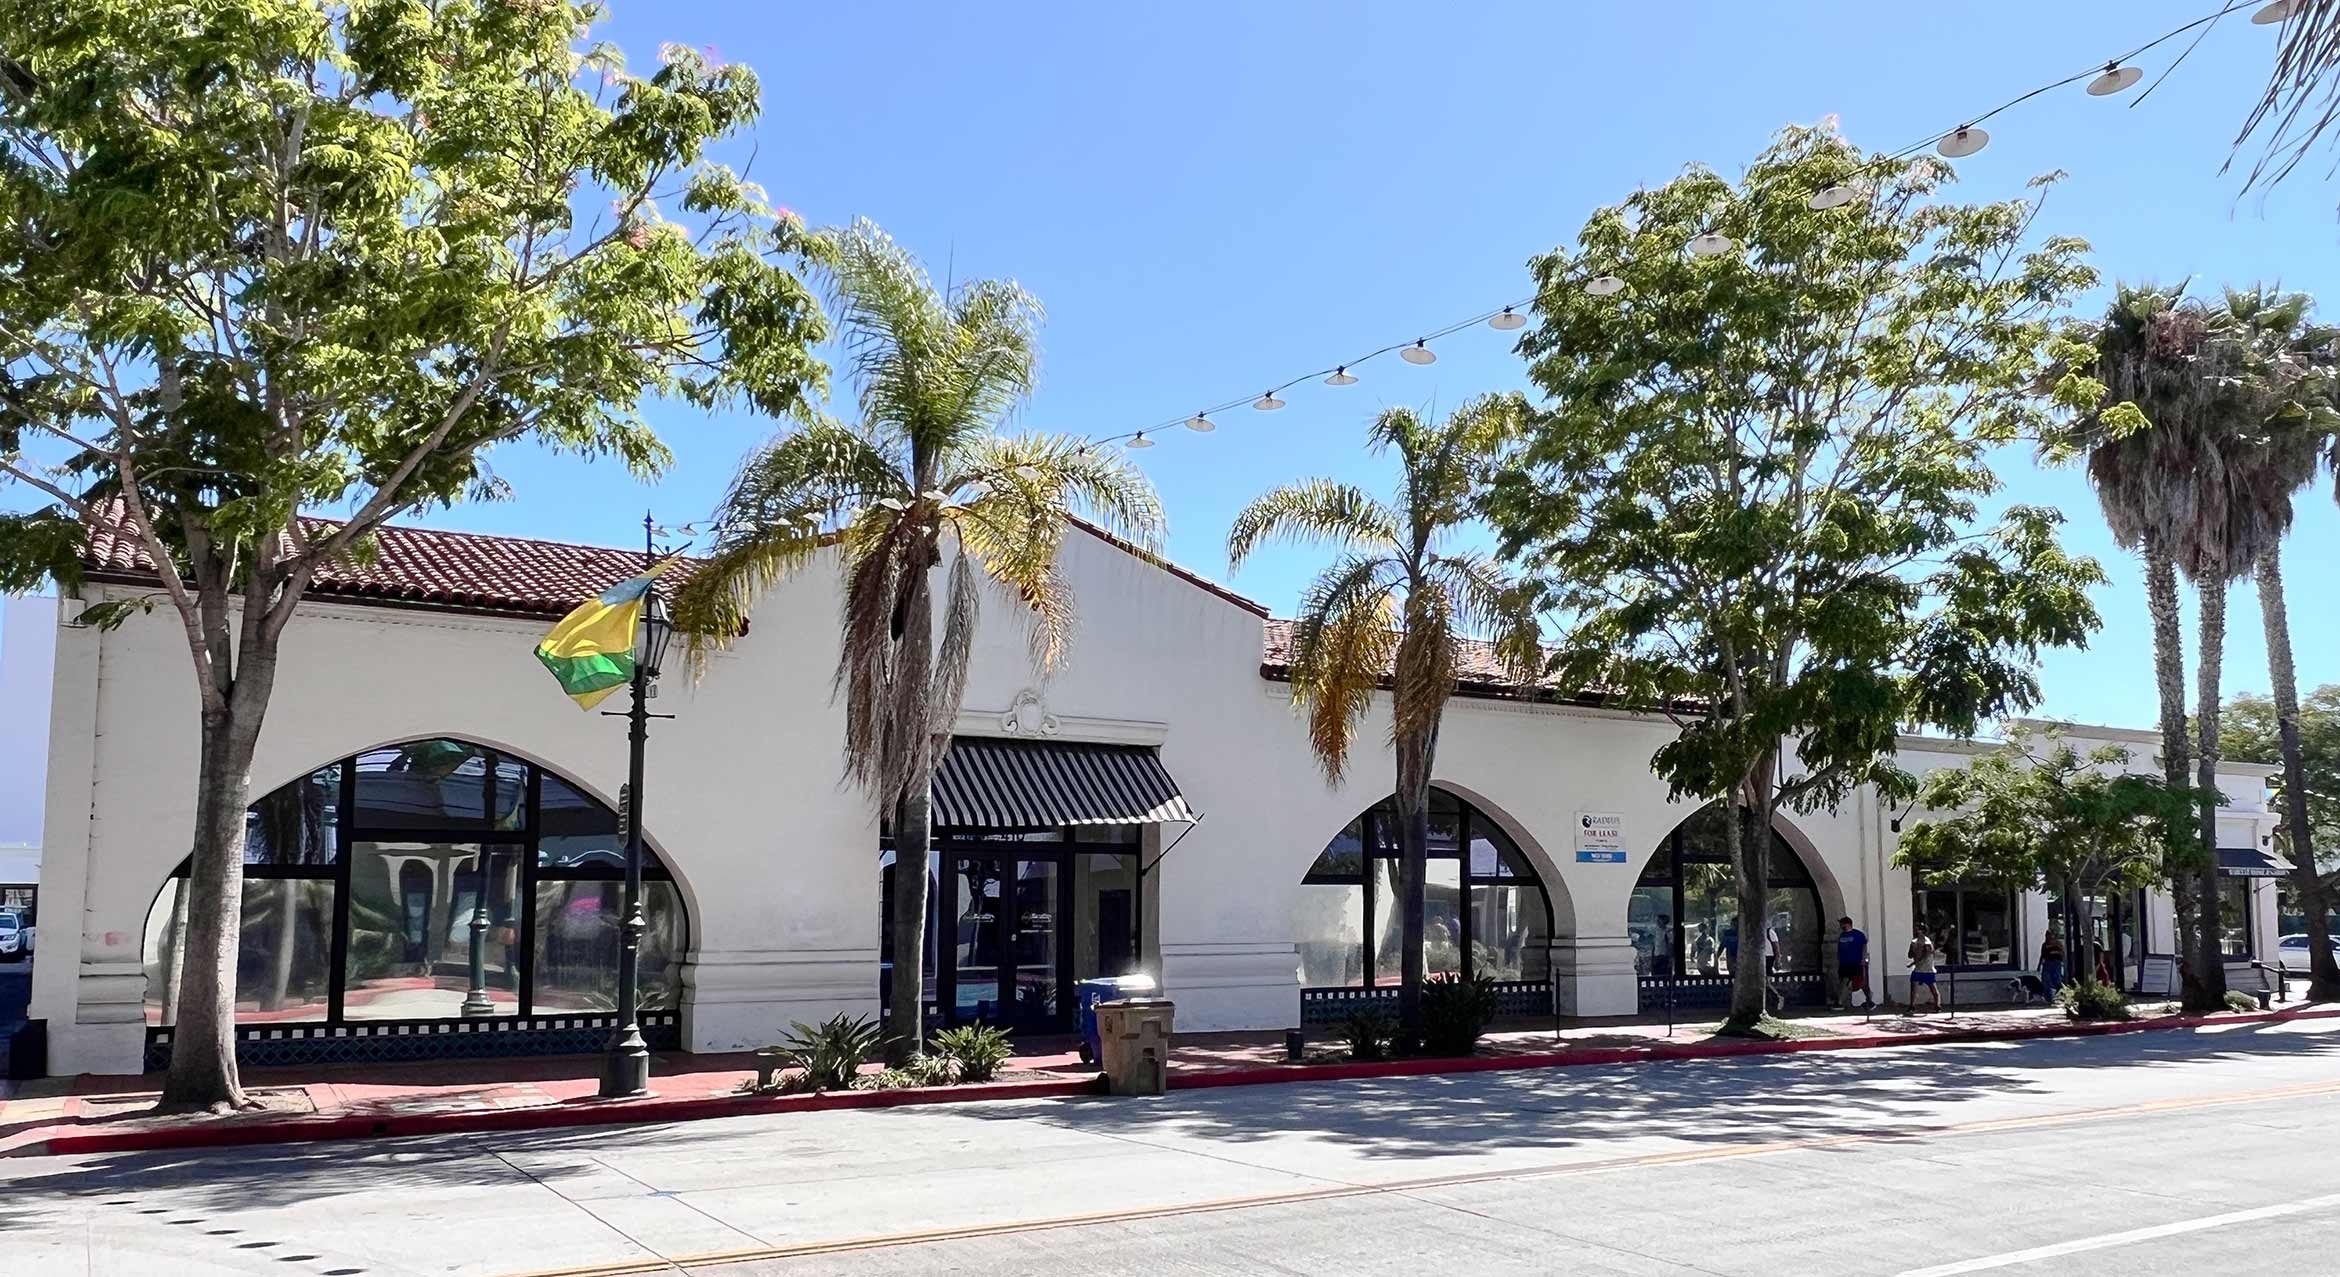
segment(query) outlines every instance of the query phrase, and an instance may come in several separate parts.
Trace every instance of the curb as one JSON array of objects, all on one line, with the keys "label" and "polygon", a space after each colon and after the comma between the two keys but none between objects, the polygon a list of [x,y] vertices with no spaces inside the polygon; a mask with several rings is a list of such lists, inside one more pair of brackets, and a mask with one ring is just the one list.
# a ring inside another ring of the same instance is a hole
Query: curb
[{"label": "curb", "polygon": [[356,1114],[243,1123],[229,1121],[140,1131],[65,1133],[30,1142],[1,1156],[28,1156],[153,1151],[609,1125],[647,1124],[778,1113],[1093,1095],[1104,1093],[1102,1075],[1091,1077],[988,1083],[970,1086],[745,1097],[729,1094],[674,1098],[651,1097],[628,1100],[581,1099],[506,1109],[375,1116]]},{"label": "curb", "polygon": [[2121,1022],[2056,1023],[2005,1029],[1963,1029],[1923,1035],[1871,1034],[1808,1039],[1727,1041],[1692,1044],[1593,1048],[1507,1055],[1355,1062],[1324,1065],[1284,1064],[1222,1070],[1175,1079],[1173,1089],[1182,1090],[1297,1082],[1327,1081],[1628,1064],[1652,1062],[1873,1049],[1889,1047],[2086,1037],[2223,1025],[2340,1018],[2340,1008],[2310,1010],[2207,1014]]},{"label": "curb", "polygon": [[[747,1097],[723,1095],[625,1100],[580,1099],[518,1108],[376,1116],[357,1114],[244,1123],[228,1122],[123,1132],[61,1133],[0,1153],[0,1157],[157,1151],[612,1125],[649,1124],[780,1113],[1104,1095],[1106,1089],[1102,1075],[951,1087]],[[1512,1055],[1236,1068],[1173,1077],[1175,1091],[1245,1086],[1595,1066],[1896,1047],[2099,1036],[2201,1027],[2340,1018],[2340,1008],[2167,1017],[2153,1020],[2099,1023],[2056,1023],[2018,1028],[1957,1030],[1926,1035],[1869,1034],[1826,1038],[1593,1048]]]}]

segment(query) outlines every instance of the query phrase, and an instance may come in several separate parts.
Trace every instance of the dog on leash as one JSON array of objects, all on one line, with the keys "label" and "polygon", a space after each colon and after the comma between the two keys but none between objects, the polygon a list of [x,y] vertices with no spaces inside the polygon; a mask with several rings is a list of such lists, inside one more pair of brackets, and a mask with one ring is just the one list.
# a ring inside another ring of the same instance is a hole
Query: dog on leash
[{"label": "dog on leash", "polygon": [[2008,981],[2009,1000],[2028,1007],[2034,999],[2044,1003],[2049,1001],[2047,990],[2039,977],[2031,973],[2021,973]]}]

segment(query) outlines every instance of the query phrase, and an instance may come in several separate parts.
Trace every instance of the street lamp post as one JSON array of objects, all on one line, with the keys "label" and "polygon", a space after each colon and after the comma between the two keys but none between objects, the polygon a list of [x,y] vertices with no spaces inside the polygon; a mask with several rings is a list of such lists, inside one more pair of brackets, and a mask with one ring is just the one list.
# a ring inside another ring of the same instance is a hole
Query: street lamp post
[{"label": "street lamp post", "polygon": [[[605,1099],[637,1096],[648,1092],[649,1051],[639,1023],[638,982],[640,947],[646,924],[641,897],[643,852],[644,759],[649,713],[647,704],[673,629],[655,587],[647,595],[636,633],[629,719],[628,801],[624,806],[625,863],[616,1011],[618,1023],[609,1045],[599,1094]],[[645,566],[656,564],[652,520],[645,516]]]}]

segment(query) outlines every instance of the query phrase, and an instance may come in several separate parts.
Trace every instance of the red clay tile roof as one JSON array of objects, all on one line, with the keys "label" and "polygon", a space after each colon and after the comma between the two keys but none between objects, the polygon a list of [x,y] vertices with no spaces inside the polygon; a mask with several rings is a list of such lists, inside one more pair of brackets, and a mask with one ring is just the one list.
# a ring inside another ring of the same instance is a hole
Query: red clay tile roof
[{"label": "red clay tile roof", "polygon": [[[370,564],[340,563],[323,568],[310,589],[314,597],[560,617],[586,598],[643,571],[643,552],[505,536],[448,531],[390,524],[377,533],[378,553]],[[83,557],[86,571],[101,579],[151,581],[152,561],[127,528],[93,525]],[[677,582],[694,564],[685,562],[663,579]]]},{"label": "red clay tile roof", "polygon": [[[1457,694],[1478,697],[1521,697],[1531,695],[1538,700],[1560,699],[1569,703],[1593,705],[1609,703],[1609,698],[1596,687],[1562,695],[1560,685],[1548,677],[1538,677],[1531,694],[1507,673],[1492,644],[1475,640],[1462,641],[1458,661]],[[1284,619],[1269,619],[1264,628],[1261,673],[1265,679],[1288,682],[1295,621]],[[1384,674],[1385,686],[1391,676]]]}]

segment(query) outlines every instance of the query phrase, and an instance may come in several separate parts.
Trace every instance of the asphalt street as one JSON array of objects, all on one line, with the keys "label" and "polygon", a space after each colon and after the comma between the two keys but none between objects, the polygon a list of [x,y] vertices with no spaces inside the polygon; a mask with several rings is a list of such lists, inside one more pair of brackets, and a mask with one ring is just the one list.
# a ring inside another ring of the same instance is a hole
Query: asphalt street
[{"label": "asphalt street", "polygon": [[0,1162],[0,1260],[6,1271],[45,1274],[520,1274],[1252,1273],[1880,1274],[2296,1274],[2340,1270],[2340,1021],[2313,1021],[2087,1039],[1189,1092],[1151,1101],[1100,1099],[781,1115],[655,1127]]}]

